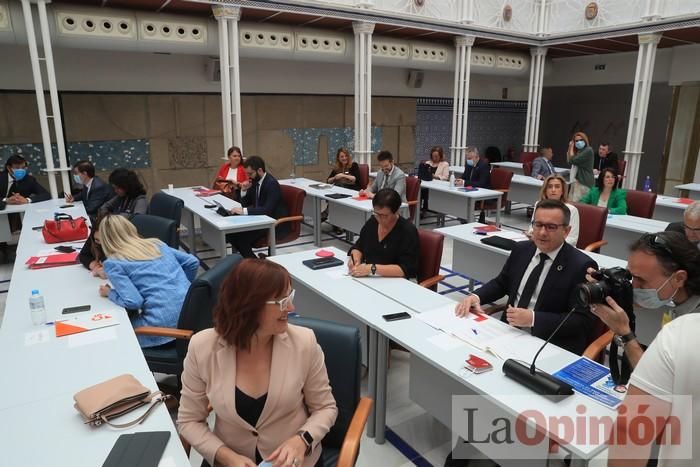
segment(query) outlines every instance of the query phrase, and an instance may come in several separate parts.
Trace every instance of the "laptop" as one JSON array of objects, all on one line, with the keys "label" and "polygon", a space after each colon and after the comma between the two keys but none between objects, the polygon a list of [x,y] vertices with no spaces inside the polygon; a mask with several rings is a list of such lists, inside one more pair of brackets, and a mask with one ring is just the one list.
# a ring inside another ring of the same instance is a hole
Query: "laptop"
[{"label": "laptop", "polygon": [[425,181],[432,181],[433,179],[433,175],[431,171],[431,169],[429,165],[424,163],[420,163],[418,167],[418,176],[420,180]]},{"label": "laptop", "polygon": [[216,200],[212,200],[213,203],[217,205],[216,213],[222,216],[223,217],[227,217],[235,215],[236,214],[232,213],[227,209],[219,202]]}]

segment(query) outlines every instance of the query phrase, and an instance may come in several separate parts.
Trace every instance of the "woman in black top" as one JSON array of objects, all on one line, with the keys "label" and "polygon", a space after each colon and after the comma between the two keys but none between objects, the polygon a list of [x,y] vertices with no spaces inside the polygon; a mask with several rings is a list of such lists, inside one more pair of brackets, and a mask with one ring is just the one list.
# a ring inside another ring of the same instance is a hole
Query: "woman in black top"
[{"label": "woman in black top", "polygon": [[327,180],[327,183],[354,190],[360,190],[359,178],[360,179],[359,167],[357,163],[352,161],[352,157],[346,148],[338,148],[336,156],[336,163]]},{"label": "woman in black top", "polygon": [[387,188],[378,191],[372,200],[374,216],[368,220],[361,230],[358,240],[348,253],[350,257],[348,264],[349,271],[354,277],[375,276],[413,278],[417,276],[420,250],[418,233],[416,227],[408,220],[397,213],[401,205],[401,198],[395,190]]},{"label": "woman in black top", "polygon": [[91,271],[94,276],[106,279],[106,276],[102,265],[106,258],[100,243],[99,226],[103,216],[100,216],[93,225],[91,233],[81,250],[78,257],[79,260],[83,266]]},{"label": "woman in black top", "polygon": [[146,195],[146,191],[138,176],[134,171],[123,168],[117,168],[109,175],[109,182],[112,186],[116,195],[111,199],[103,204],[98,211],[98,215],[113,214],[117,214],[129,216],[135,214],[146,214],[148,206]]}]

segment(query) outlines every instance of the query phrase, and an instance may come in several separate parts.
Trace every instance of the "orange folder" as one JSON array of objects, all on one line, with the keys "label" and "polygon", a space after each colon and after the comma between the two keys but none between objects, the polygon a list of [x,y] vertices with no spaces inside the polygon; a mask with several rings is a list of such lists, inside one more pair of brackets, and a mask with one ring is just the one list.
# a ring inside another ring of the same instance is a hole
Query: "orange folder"
[{"label": "orange folder", "polygon": [[75,252],[43,256],[33,256],[28,259],[25,264],[31,269],[38,269],[63,266],[77,264],[79,251],[73,251]]}]

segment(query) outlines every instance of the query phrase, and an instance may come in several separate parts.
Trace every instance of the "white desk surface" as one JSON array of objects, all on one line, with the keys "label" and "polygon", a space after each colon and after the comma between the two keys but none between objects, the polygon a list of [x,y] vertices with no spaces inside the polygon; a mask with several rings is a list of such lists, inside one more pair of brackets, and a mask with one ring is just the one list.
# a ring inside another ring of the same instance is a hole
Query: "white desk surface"
[{"label": "white desk surface", "polygon": [[483,188],[479,188],[474,191],[465,191],[458,189],[462,187],[450,187],[448,181],[432,180],[434,181],[424,181],[421,183],[421,187],[427,188],[438,191],[450,193],[467,198],[482,199],[489,199],[502,196],[503,192]]},{"label": "white desk surface", "polygon": [[675,188],[679,190],[700,191],[700,183],[686,183],[688,184],[683,184],[675,186]]},{"label": "white desk surface", "polygon": [[[492,166],[510,170],[516,170],[522,172],[523,168],[523,163],[521,162],[503,161],[505,162],[497,162],[491,163]],[[559,174],[565,174],[571,171],[569,168],[559,167],[554,167],[555,172]]]},{"label": "white desk surface", "polygon": [[[332,186],[328,188],[322,189],[312,187],[309,185],[323,183],[321,182],[306,178],[289,179],[279,180],[280,184],[292,186],[305,190],[308,195],[324,199],[329,202],[341,204],[367,212],[373,211],[372,199],[355,200],[352,197],[358,196],[359,191],[349,189],[337,186]],[[338,193],[351,195],[351,197],[336,199],[325,197],[331,193]],[[401,208],[405,208],[408,206],[405,202],[401,204]]]},{"label": "white desk surface", "polygon": [[[404,288],[392,299],[378,292],[368,294],[368,287],[361,282],[369,283],[369,279],[360,282],[346,275],[329,281],[328,270],[313,271],[302,264],[303,260],[313,258],[315,250],[276,256],[269,259],[285,267],[294,278],[315,290],[382,334],[409,350],[411,354],[424,360],[447,376],[457,381],[496,404],[511,415],[516,415],[533,408],[533,398],[537,398],[537,408],[547,420],[551,417],[575,416],[577,406],[584,405],[587,409],[587,416],[614,416],[615,412],[595,403],[582,395],[576,394],[558,403],[537,396],[524,387],[502,375],[502,361],[489,354],[484,353],[466,344],[450,350],[443,350],[428,339],[441,333],[418,319],[410,319],[391,322],[384,321],[381,315],[405,310],[414,316],[415,312],[398,304],[409,303],[415,298],[422,301],[426,290],[409,281],[404,281]],[[552,373],[578,359],[578,355],[552,346],[538,362],[538,367]],[[466,379],[460,375],[465,358],[471,352],[492,361],[495,370],[479,375],[475,375]],[[570,444],[565,447],[580,457],[589,459],[605,448],[604,442],[598,445],[580,444]],[[445,304],[446,298],[429,291],[434,296],[436,308]],[[345,252],[331,248],[339,258],[345,258]],[[542,342],[539,338],[527,335],[521,338]],[[397,286],[393,285],[383,288],[385,293],[390,289]],[[512,398],[517,395],[525,397]],[[379,281],[383,278],[372,278]],[[521,357],[527,359],[527,354]]]},{"label": "white desk surface", "polygon": [[[436,229],[435,231],[441,233],[446,237],[454,240],[459,241],[500,254],[507,258],[510,254],[510,251],[506,250],[482,243],[481,240],[485,236],[474,234],[474,228],[484,226],[484,224],[476,223],[470,223],[468,224],[458,225]],[[620,259],[588,251],[580,250],[582,252],[592,258],[601,268],[620,267],[626,267],[627,262]]]},{"label": "white desk surface", "polygon": [[606,228],[614,228],[641,234],[652,232],[660,232],[665,230],[669,222],[627,215],[608,215],[606,223]]},{"label": "white desk surface", "polygon": [[[40,203],[29,203],[27,204],[14,205],[12,204],[6,204],[6,208],[0,211],[0,215],[5,214],[17,213],[21,213],[25,212],[28,208],[34,204],[42,204]],[[62,205],[66,204],[63,199],[59,199],[60,203],[57,205]]]},{"label": "white desk surface", "polygon": [[235,215],[226,217],[218,215],[215,209],[206,208],[204,205],[213,204],[212,200],[215,200],[223,205],[227,209],[231,209],[234,207],[240,207],[241,204],[222,195],[215,195],[207,197],[197,197],[191,187],[186,187],[182,188],[176,188],[172,191],[165,189],[161,190],[165,193],[183,200],[185,208],[197,215],[199,218],[205,221],[221,231],[236,231],[245,226],[247,230],[254,230],[254,226],[263,229],[268,228],[277,221],[276,219],[263,215]]},{"label": "white desk surface", "polygon": [[656,204],[658,206],[662,206],[670,208],[674,208],[683,211],[690,205],[684,203],[678,202],[678,197],[667,196],[663,195],[657,195]]},{"label": "white desk surface", "polygon": [[[73,407],[73,394],[86,387],[125,373],[133,374],[141,383],[153,390],[157,390],[156,382],[148,368],[128,318],[124,309],[99,296],[98,288],[104,281],[94,277],[80,265],[34,270],[27,269],[24,262],[38,251],[53,248],[44,242],[41,233],[30,228],[41,224],[55,212],[63,212],[77,217],[86,215],[81,203],[72,208],[58,209],[64,200],[52,200],[31,205],[26,210],[0,333],[0,356],[2,360],[3,378],[0,401],[0,417],[3,421],[0,432],[3,448],[3,463],[10,465],[42,466],[47,465],[93,466],[101,465],[119,436],[123,433],[141,431],[171,431],[171,436],[162,460],[170,459],[171,465],[190,466],[165,406],[161,406],[142,424],[127,430],[116,430],[106,426],[91,428],[84,425],[78,413]],[[92,312],[111,312],[119,319],[119,325],[72,336],[56,338],[53,327],[48,325],[35,326],[31,323],[28,298],[35,287],[44,295],[48,321],[60,320],[63,307],[91,304]],[[45,341],[32,344],[30,339],[38,333],[44,336]],[[125,420],[135,417],[145,409],[125,416]]]},{"label": "white desk surface", "polygon": [[525,185],[531,186],[539,188],[543,185],[543,181],[532,177],[521,174],[514,174],[511,180],[511,183],[515,183]]}]

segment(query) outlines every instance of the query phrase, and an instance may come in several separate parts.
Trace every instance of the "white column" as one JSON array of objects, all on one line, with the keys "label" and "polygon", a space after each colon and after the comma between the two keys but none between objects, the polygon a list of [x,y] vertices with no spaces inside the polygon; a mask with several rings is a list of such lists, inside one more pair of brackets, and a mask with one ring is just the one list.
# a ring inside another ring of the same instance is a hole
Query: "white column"
[{"label": "white column", "polygon": [[474,22],[474,0],[458,0],[457,5],[457,16],[462,24],[470,24]]},{"label": "white column", "polygon": [[527,115],[526,120],[526,130],[524,146],[524,151],[531,152],[537,151],[541,104],[545,60],[547,49],[542,47],[536,47],[531,49],[530,81],[529,86]]},{"label": "white column", "polygon": [[223,135],[225,150],[234,145],[242,147],[242,126],[240,85],[239,40],[238,24],[240,17],[240,8],[234,7],[213,6],[212,10],[219,26],[219,54],[220,60],[223,130]]},{"label": "white column", "polygon": [[661,38],[661,34],[655,34],[639,35],[639,47],[634,86],[625,148],[624,153],[627,164],[626,169],[626,175],[623,184],[626,189],[636,189],[639,173],[639,168],[641,156],[647,112],[657,46]]},{"label": "white column", "polygon": [[[70,168],[67,163],[60,110],[50,36],[45,0],[36,0],[37,4],[41,38],[43,47],[44,57],[39,57],[31,6],[29,0],[22,0],[22,6],[25,25],[27,31],[28,45],[35,89],[45,158],[51,196],[56,199],[59,195],[55,177],[56,172],[60,173],[64,192],[70,192],[70,183],[68,175]],[[44,93],[41,65],[41,61],[45,61],[47,78],[51,103],[52,115],[48,115]],[[49,119],[53,119],[54,135],[58,150],[59,162],[59,168],[55,169],[51,144],[51,135],[48,122]]]},{"label": "white column", "polygon": [[354,94],[355,132],[354,137],[355,155],[359,163],[367,164],[371,167],[371,100],[372,94],[371,90],[372,78],[372,35],[374,28],[374,23],[353,22],[355,55],[354,72],[354,83],[355,87]]},{"label": "white column", "polygon": [[538,17],[536,25],[536,34],[541,37],[545,36],[549,34],[549,22],[550,12],[548,6],[549,0],[539,0],[538,10]]},{"label": "white column", "polygon": [[455,39],[455,68],[454,87],[453,114],[450,165],[464,166],[464,150],[467,145],[468,115],[469,91],[472,45],[473,47],[475,36],[460,36]]}]

